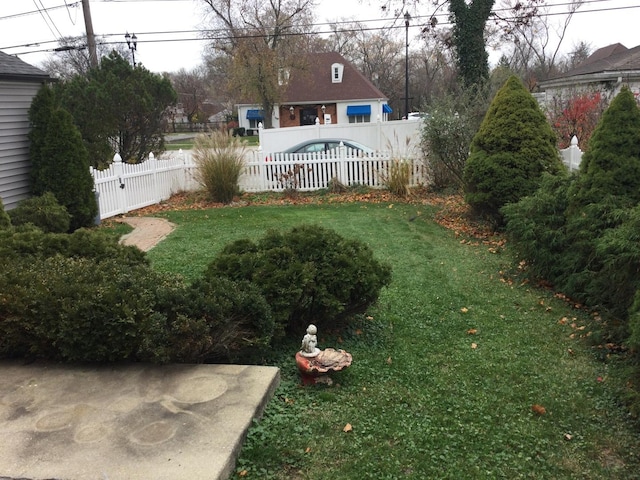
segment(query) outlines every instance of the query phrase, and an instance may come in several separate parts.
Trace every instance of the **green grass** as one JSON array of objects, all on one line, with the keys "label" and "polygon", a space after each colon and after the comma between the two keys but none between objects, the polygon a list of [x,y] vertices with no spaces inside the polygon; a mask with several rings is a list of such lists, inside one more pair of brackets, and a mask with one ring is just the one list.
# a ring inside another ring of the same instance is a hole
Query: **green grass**
[{"label": "green grass", "polygon": [[[353,366],[334,376],[334,386],[301,386],[293,357],[304,331],[266,361],[281,368],[282,382],[260,421],[251,428],[236,469],[244,478],[263,479],[515,479],[623,479],[640,478],[640,437],[616,399],[614,370],[600,360],[584,338],[589,330],[588,317],[546,291],[505,281],[501,272],[511,267],[508,252],[491,253],[488,246],[463,243],[432,221],[434,210],[428,206],[353,203],[336,205],[248,207],[162,213],[179,227],[149,253],[154,267],[196,279],[216,253],[228,242],[242,237],[258,238],[269,228],[284,229],[302,223],[316,223],[370,244],[377,257],[393,264],[393,282],[383,293],[378,304],[349,331],[338,337],[319,331],[319,347],[341,347],[353,353]],[[530,409],[535,403],[544,406],[547,414],[538,416]],[[354,430],[342,432],[347,422]]]}]

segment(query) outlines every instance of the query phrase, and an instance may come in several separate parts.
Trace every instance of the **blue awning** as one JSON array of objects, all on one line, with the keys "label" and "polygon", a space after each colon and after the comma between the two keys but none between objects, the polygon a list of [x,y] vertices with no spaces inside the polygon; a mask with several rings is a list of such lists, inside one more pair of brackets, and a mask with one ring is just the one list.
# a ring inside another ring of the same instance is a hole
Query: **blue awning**
[{"label": "blue awning", "polygon": [[262,110],[253,109],[252,111],[251,109],[247,111],[247,113],[246,118],[250,120],[263,120],[264,116]]},{"label": "blue awning", "polygon": [[393,110],[391,108],[388,104],[383,104],[382,107],[382,112],[387,114],[392,113]]},{"label": "blue awning", "polygon": [[349,116],[364,115],[371,115],[371,106],[369,105],[359,105],[357,106],[348,106],[347,109],[347,115]]}]

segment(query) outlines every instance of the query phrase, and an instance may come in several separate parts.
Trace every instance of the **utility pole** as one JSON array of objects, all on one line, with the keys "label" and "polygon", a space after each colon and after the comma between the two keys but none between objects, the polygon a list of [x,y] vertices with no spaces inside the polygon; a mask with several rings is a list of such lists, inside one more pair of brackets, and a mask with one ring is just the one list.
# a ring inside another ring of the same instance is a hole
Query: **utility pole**
[{"label": "utility pole", "polygon": [[408,38],[409,25],[411,17],[407,11],[404,15],[405,23],[405,30],[406,34],[405,45],[405,116],[404,118],[408,120],[409,108],[409,75],[408,66],[409,62],[408,58],[409,36]]},{"label": "utility pole", "polygon": [[92,68],[98,67],[98,59],[97,55],[95,37],[93,29],[90,8],[89,0],[82,0],[82,4],[85,23],[86,33],[89,52],[90,58],[90,64]]}]

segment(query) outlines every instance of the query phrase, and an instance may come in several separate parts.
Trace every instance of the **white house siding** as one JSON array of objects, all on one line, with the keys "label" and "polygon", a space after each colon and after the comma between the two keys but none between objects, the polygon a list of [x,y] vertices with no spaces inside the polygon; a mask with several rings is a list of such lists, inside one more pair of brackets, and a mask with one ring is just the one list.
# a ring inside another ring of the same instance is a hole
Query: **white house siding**
[{"label": "white house siding", "polygon": [[0,196],[7,210],[14,208],[19,201],[28,197],[30,190],[29,171],[30,167],[28,134],[29,130],[28,112],[33,98],[42,84],[38,82],[10,81],[0,81]]}]

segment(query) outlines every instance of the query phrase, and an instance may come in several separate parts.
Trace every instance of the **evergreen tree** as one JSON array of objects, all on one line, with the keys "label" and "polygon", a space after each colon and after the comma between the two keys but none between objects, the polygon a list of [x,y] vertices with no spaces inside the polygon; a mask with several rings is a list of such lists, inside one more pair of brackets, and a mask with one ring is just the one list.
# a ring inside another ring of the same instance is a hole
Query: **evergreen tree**
[{"label": "evergreen tree", "polygon": [[89,152],[91,164],[97,168],[103,168],[112,161],[114,153],[118,152],[124,161],[137,163],[146,160],[150,152],[157,154],[164,150],[164,139],[163,135],[164,113],[169,106],[176,102],[176,94],[168,78],[153,73],[141,66],[132,67],[129,62],[113,51],[109,56],[103,58],[99,67],[91,70],[87,77],[78,75],[68,82],[59,85],[56,92],[63,107],[71,113]]},{"label": "evergreen tree", "polygon": [[618,197],[621,202],[630,206],[640,203],[640,110],[632,93],[628,87],[623,87],[603,115],[590,140],[580,166],[580,174],[572,192],[573,196],[572,207],[576,209],[591,204],[601,202],[604,197],[609,196]]},{"label": "evergreen tree", "polygon": [[43,86],[34,101],[28,114],[33,127],[30,133],[31,147],[31,159],[32,195],[39,196],[47,192],[53,193],[60,204],[66,207],[71,217],[71,230],[91,225],[98,212],[97,204],[93,190],[93,179],[90,173],[88,155],[80,134],[68,112],[55,104],[55,99],[49,87]]},{"label": "evergreen tree", "polygon": [[501,224],[502,220],[500,208],[509,203],[517,202],[520,198],[532,194],[538,188],[543,172],[555,174],[564,170],[556,146],[556,137],[536,101],[517,77],[511,76],[495,96],[481,125],[471,144],[469,157],[465,166],[464,175],[467,202],[478,212]]},{"label": "evergreen tree", "polygon": [[39,195],[47,191],[48,180],[42,166],[48,161],[42,152],[45,142],[46,133],[49,127],[49,122],[53,111],[57,108],[57,104],[53,90],[47,85],[43,85],[33,99],[29,111],[29,117],[31,129],[28,136],[30,141],[29,150],[30,154],[31,168],[30,172],[32,193]]}]

